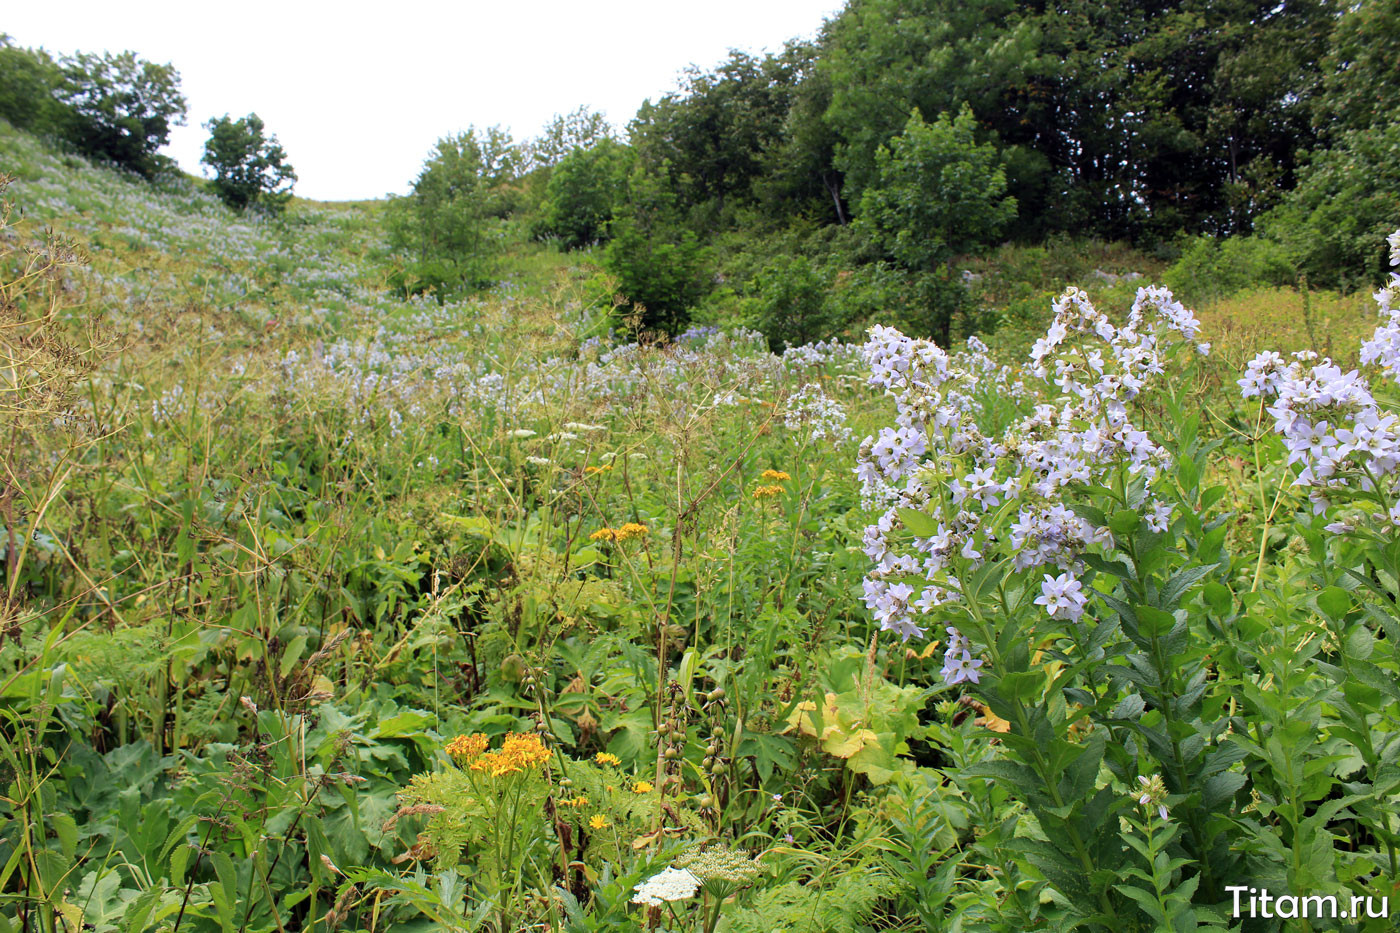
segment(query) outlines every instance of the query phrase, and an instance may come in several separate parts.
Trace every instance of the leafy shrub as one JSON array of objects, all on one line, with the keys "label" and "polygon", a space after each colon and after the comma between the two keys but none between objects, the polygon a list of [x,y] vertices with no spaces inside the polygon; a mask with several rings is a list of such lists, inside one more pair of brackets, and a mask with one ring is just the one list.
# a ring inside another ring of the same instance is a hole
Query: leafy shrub
[{"label": "leafy shrub", "polygon": [[493,127],[485,131],[472,130],[439,139],[407,197],[391,199],[386,218],[391,246],[412,254],[415,271],[403,281],[417,281],[423,289],[440,286],[443,291],[481,287],[491,282],[496,254],[500,252],[499,218],[509,211],[509,196],[503,193],[519,167],[519,156],[507,134]]},{"label": "leafy shrub", "polygon": [[1315,152],[1299,173],[1298,185],[1281,204],[1259,220],[1264,235],[1283,244],[1294,261],[1315,285],[1354,287],[1380,283],[1386,263],[1384,250],[1378,246],[1400,220],[1400,122],[1386,126],[1346,132],[1333,148]]},{"label": "leafy shrub", "polygon": [[209,121],[206,126],[210,133],[201,162],[214,170],[213,188],[226,203],[240,211],[256,204],[273,213],[280,212],[291,197],[291,188],[297,177],[292,167],[285,162],[285,152],[275,136],[265,137],[263,122],[255,113],[233,121],[228,115]]},{"label": "leafy shrub", "polygon": [[617,279],[619,290],[627,298],[631,309],[641,312],[641,326],[673,335],[683,330],[689,320],[691,309],[697,305],[710,288],[709,251],[691,230],[673,230],[669,240],[657,240],[630,217],[613,221],[610,227],[611,238],[604,254],[604,267]]},{"label": "leafy shrub", "polygon": [[545,196],[534,230],[536,237],[557,237],[564,249],[576,249],[603,240],[631,168],[631,150],[609,138],[602,138],[590,147],[574,149],[553,167],[546,185]]},{"label": "leafy shrub", "polygon": [[1222,240],[1207,236],[1191,238],[1179,259],[1164,274],[1164,282],[1177,293],[1192,301],[1212,300],[1231,296],[1252,286],[1289,284],[1295,281],[1297,274],[1283,247],[1276,242],[1262,237],[1233,237]]},{"label": "leafy shrub", "polygon": [[832,296],[833,274],[828,269],[820,267],[804,256],[779,256],[764,267],[748,284],[747,289],[752,296],[745,300],[748,324],[768,336],[770,346],[776,351],[829,338],[841,327],[841,311]]}]

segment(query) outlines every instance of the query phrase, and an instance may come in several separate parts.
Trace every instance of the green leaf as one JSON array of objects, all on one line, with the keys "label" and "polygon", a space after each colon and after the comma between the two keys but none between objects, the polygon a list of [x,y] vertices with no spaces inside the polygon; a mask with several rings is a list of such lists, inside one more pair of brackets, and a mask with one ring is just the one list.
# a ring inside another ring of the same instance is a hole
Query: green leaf
[{"label": "green leaf", "polygon": [[1228,587],[1216,581],[1207,581],[1202,590],[1202,596],[1207,605],[1218,615],[1225,615],[1230,611],[1232,600],[1232,594]]},{"label": "green leaf", "polygon": [[1141,519],[1137,512],[1129,509],[1124,509],[1115,512],[1109,519],[1109,526],[1116,536],[1123,537],[1130,536],[1140,527]]},{"label": "green leaf", "polygon": [[1347,614],[1352,604],[1351,596],[1345,590],[1335,586],[1328,586],[1317,594],[1316,602],[1320,610],[1329,617],[1335,620],[1340,620]]},{"label": "green leaf", "polygon": [[938,524],[931,516],[922,511],[909,508],[899,508],[897,513],[901,521],[910,532],[919,537],[934,537],[938,531]]}]

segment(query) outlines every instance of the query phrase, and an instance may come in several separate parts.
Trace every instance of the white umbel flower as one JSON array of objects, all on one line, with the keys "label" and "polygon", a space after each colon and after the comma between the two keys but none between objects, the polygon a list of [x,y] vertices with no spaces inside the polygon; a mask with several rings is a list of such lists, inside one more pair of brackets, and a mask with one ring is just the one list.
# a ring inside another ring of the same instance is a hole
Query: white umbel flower
[{"label": "white umbel flower", "polygon": [[688,870],[669,867],[634,887],[635,894],[632,903],[654,906],[659,906],[664,902],[684,900],[693,897],[700,885],[700,880]]}]

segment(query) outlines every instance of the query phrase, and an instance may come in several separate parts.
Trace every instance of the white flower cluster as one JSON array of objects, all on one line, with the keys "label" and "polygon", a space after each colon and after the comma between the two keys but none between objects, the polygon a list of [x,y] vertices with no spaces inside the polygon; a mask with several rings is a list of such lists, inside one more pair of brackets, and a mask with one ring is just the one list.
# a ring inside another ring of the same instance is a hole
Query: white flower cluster
[{"label": "white flower cluster", "polygon": [[[1238,383],[1244,398],[1260,397],[1287,449],[1289,464],[1303,465],[1293,483],[1307,488],[1316,514],[1320,514],[1332,503],[1328,493],[1353,488],[1366,493],[1382,493],[1384,501],[1397,503],[1389,507],[1387,519],[1400,527],[1400,502],[1396,502],[1396,477],[1400,464],[1400,420],[1376,401],[1369,380],[1357,370],[1344,371],[1332,361],[1308,350],[1295,353],[1290,361],[1269,350],[1255,357]],[[1371,338],[1361,346],[1361,363],[1375,366],[1392,379],[1400,382],[1400,274],[1393,272],[1386,286],[1374,295],[1383,319]],[[1392,266],[1400,266],[1400,230],[1388,237]],[[1353,525],[1339,521],[1327,526],[1333,533],[1350,530]]]},{"label": "white flower cluster", "polygon": [[839,446],[846,443],[852,438],[852,432],[846,425],[846,413],[838,403],[827,395],[821,385],[809,382],[788,398],[784,414],[784,425],[790,430],[804,432],[810,441],[817,442],[828,439]]},{"label": "white flower cluster", "polygon": [[668,867],[666,869],[634,887],[635,893],[630,902],[650,906],[659,906],[664,902],[672,902],[692,898],[701,885],[699,878],[688,870]]},{"label": "white flower cluster", "polygon": [[[874,564],[864,583],[865,603],[882,627],[908,638],[925,632],[919,618],[961,599],[960,577],[990,559],[1008,558],[1018,570],[1052,566],[1059,575],[1046,574],[1039,603],[1052,618],[1073,620],[1082,615],[1087,601],[1077,576],[1083,551],[1110,538],[1107,529],[1095,527],[1068,506],[1065,493],[1074,486],[1100,484],[1119,469],[1152,482],[1169,458],[1167,452],[1132,422],[1132,405],[1152,378],[1163,373],[1168,342],[1194,342],[1200,329],[1196,318],[1163,288],[1140,288],[1127,321],[1121,327],[1093,307],[1083,291],[1071,287],[1054,302],[1055,319],[1032,353],[1029,367],[1021,375],[995,362],[982,342],[970,339],[967,349],[951,355],[928,340],[912,339],[889,327],[872,328],[864,350],[872,384],[896,400],[896,423],[863,440],[856,469],[866,507],[882,512],[863,534],[864,551]],[[978,663],[965,636],[951,628],[943,675],[948,683],[977,680]],[[1151,498],[1144,505],[1146,525],[1162,532],[1170,525],[1171,509]],[[928,514],[930,534],[915,533],[909,545],[900,509]],[[1012,499],[1020,505],[1008,527],[984,528],[991,513]]]}]

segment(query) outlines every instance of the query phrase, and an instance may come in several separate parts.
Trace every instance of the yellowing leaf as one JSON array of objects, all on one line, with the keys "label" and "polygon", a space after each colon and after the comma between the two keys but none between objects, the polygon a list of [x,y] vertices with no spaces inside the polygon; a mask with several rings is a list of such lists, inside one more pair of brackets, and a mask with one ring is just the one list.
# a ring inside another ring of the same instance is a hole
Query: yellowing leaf
[{"label": "yellowing leaf", "polygon": [[859,729],[850,734],[843,734],[838,730],[823,741],[823,750],[835,757],[846,759],[851,757],[859,752],[867,746],[878,744],[878,736],[872,731],[868,729]]}]

